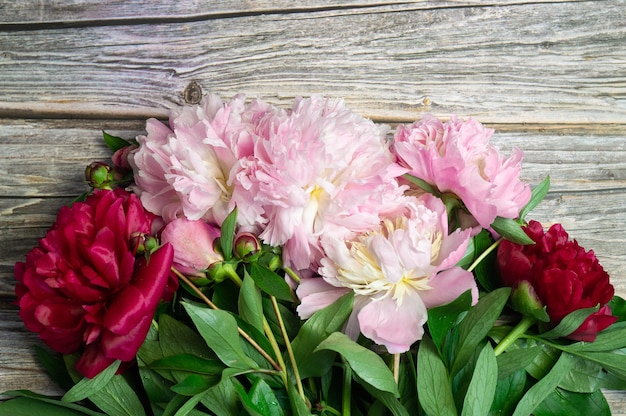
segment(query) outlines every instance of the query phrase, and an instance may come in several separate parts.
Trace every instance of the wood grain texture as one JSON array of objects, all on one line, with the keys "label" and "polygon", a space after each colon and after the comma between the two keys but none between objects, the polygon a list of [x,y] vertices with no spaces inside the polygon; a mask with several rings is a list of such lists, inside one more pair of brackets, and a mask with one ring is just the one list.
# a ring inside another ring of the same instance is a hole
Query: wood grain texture
[{"label": "wood grain texture", "polygon": [[[535,184],[549,174],[552,181],[551,193],[530,216],[546,223],[559,221],[584,247],[593,249],[611,275],[618,294],[626,296],[626,2],[622,0],[595,1],[455,1],[315,0],[310,2],[225,0],[217,1],[74,0],[18,1],[0,0],[0,392],[21,387],[52,395],[60,392],[37,365],[31,345],[41,343],[23,327],[14,305],[13,267],[36,243],[53,221],[59,208],[84,190],[83,170],[91,160],[105,160],[110,154],[101,142],[101,129],[128,139],[142,132],[146,117],[167,118],[168,110],[184,103],[183,90],[194,80],[207,92],[216,92],[227,98],[241,92],[285,107],[296,96],[318,93],[345,98],[347,106],[379,122],[409,122],[428,112],[444,118],[452,114],[475,118],[497,129],[492,141],[507,153],[515,146],[525,150],[523,179]],[[606,392],[614,415],[626,416],[626,393]]]},{"label": "wood grain texture", "polygon": [[339,9],[319,12],[252,15],[184,22],[9,31],[3,32],[0,47],[0,84],[5,92],[0,99],[0,115],[33,117],[48,116],[116,117],[131,118],[166,115],[167,109],[182,102],[182,92],[191,80],[197,80],[204,89],[230,97],[239,91],[283,105],[295,96],[322,93],[345,98],[350,107],[377,120],[412,120],[427,110],[442,115],[455,113],[478,117],[488,123],[622,123],[626,117],[625,62],[623,48],[626,38],[626,8],[623,0],[612,0],[597,8],[594,2],[528,3],[501,6],[416,9],[410,3],[394,9]]}]

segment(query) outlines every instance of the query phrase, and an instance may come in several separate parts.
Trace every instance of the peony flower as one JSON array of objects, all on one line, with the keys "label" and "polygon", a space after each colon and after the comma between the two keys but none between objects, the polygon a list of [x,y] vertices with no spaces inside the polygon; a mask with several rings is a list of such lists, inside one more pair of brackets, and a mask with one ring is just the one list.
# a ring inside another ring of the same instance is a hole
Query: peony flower
[{"label": "peony flower", "polygon": [[470,230],[457,230],[448,235],[447,213],[442,202],[431,195],[424,195],[418,199],[413,197],[406,198],[404,215],[384,220],[378,229],[363,233],[348,241],[325,239],[321,243],[325,253],[319,272],[322,277],[303,279],[296,291],[301,302],[298,308],[299,315],[304,318],[335,301],[340,296],[350,291],[354,292],[354,306],[345,331],[356,340],[359,331],[379,345],[384,345],[390,353],[399,353],[407,351],[413,343],[421,339],[424,332],[423,326],[427,319],[427,309],[448,303],[470,289],[475,303],[479,294],[472,273],[454,265],[464,256],[470,236]]},{"label": "peony flower", "polygon": [[343,101],[314,96],[309,99],[296,99],[291,112],[267,117],[258,126],[253,156],[242,160],[235,176],[233,197],[241,215],[246,218],[253,218],[258,211],[262,214],[256,221],[261,229],[260,238],[269,245],[283,247],[283,260],[286,266],[301,270],[316,264],[321,257],[320,238],[330,234],[340,239],[352,232],[362,232],[379,226],[381,212],[393,210],[403,190],[394,178],[391,165],[392,157],[385,139],[385,130],[344,107]]},{"label": "peony flower", "polygon": [[428,115],[411,125],[399,125],[395,134],[392,149],[397,158],[397,163],[412,175],[423,180],[436,188],[441,192],[455,194],[463,203],[476,222],[482,227],[488,229],[496,217],[516,218],[523,207],[530,199],[530,187],[519,180],[523,152],[515,149],[511,157],[505,158],[488,142],[494,130],[488,129],[473,119],[462,121],[453,116],[450,121],[444,123],[435,117]]},{"label": "peony flower", "polygon": [[174,265],[181,273],[189,275],[202,275],[205,270],[215,263],[223,260],[223,256],[215,251],[214,246],[215,240],[220,237],[220,229],[219,229],[200,220],[188,220],[185,218],[178,218],[167,224],[161,234],[161,242],[168,243],[174,248],[174,257],[173,261]]},{"label": "peony flower", "polygon": [[523,282],[528,282],[541,304],[546,306],[551,325],[555,326],[568,314],[579,309],[600,306],[599,310],[588,317],[578,329],[567,337],[571,339],[590,342],[595,340],[598,332],[608,327],[617,320],[607,303],[611,300],[615,291],[609,280],[609,276],[602,267],[592,251],[586,251],[578,245],[577,240],[570,241],[568,235],[560,224],[554,224],[546,233],[538,221],[531,221],[525,229],[526,234],[534,241],[535,245],[520,245],[505,241],[500,244],[497,255],[497,260],[502,280],[506,286],[511,286],[514,290]]},{"label": "peony flower", "polygon": [[147,333],[158,302],[166,291],[173,254],[172,246],[164,245],[151,255],[149,261],[142,257],[136,259],[133,246],[128,243],[139,233],[150,234],[153,215],[145,212],[136,196],[122,190],[110,191],[97,191],[85,200],[61,209],[54,225],[27,256],[26,261],[15,264],[16,290],[21,319],[30,330],[39,333],[40,338],[53,349],[63,354],[69,354],[83,350],[75,368],[88,378],[93,377],[117,360],[128,361],[133,360]]},{"label": "peony flower", "polygon": [[246,105],[244,95],[238,95],[225,105],[216,95],[209,95],[201,105],[187,106],[171,114],[169,127],[154,119],[147,120],[147,136],[137,136],[139,148],[130,155],[129,160],[134,172],[135,185],[132,190],[139,195],[146,209],[162,217],[168,222],[183,216],[191,220],[204,219],[219,225],[234,207],[232,200],[231,170],[237,161],[251,154],[253,146],[252,137],[255,123],[274,108],[259,101]]}]

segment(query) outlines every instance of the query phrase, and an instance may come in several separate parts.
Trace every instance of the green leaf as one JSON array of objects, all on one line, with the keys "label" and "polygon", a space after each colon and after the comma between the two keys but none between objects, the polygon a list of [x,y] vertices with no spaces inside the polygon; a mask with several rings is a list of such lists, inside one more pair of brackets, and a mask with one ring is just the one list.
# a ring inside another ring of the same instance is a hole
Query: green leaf
[{"label": "green leaf", "polygon": [[455,300],[447,304],[437,307],[432,308],[428,310],[428,319],[427,323],[430,336],[440,352],[443,351],[443,345],[446,335],[458,320],[460,314],[465,312],[470,309],[472,301],[471,291],[468,290],[462,294]]},{"label": "green leaf", "polygon": [[148,365],[149,368],[155,370],[175,370],[204,375],[219,376],[221,379],[221,373],[224,368],[222,364],[214,360],[204,358],[189,354],[182,354],[163,358],[153,362]]},{"label": "green leaf", "polygon": [[626,354],[622,351],[617,350],[610,352],[576,352],[577,355],[585,359],[590,360],[599,364],[606,370],[620,378],[626,380]]},{"label": "green leaf", "polygon": [[598,352],[619,349],[626,347],[626,321],[625,321],[615,323],[603,331],[599,333],[595,341],[591,342],[580,342],[567,347],[568,351],[577,352],[577,351],[586,352]]},{"label": "green leaf", "polygon": [[424,336],[420,343],[417,358],[418,362],[417,367],[418,380],[417,385],[419,401],[427,414],[434,416],[456,416],[457,412],[451,387],[450,376],[435,346],[429,337]]},{"label": "green leaf", "polygon": [[563,376],[569,372],[574,362],[573,356],[566,353],[562,353],[550,372],[530,388],[517,404],[513,416],[529,416],[539,404],[547,397],[551,394],[558,385]]},{"label": "green leaf", "polygon": [[109,415],[130,416],[145,416],[145,410],[135,391],[122,375],[116,375],[99,391],[89,396],[89,399],[104,412]]},{"label": "green leaf", "polygon": [[314,352],[318,345],[332,333],[340,330],[351,313],[354,295],[351,290],[332,304],[316,312],[304,322],[297,335],[292,342],[292,348],[298,367],[302,379],[315,376],[321,376],[327,372],[333,364],[335,353],[331,351],[322,351]]},{"label": "green leaf", "polygon": [[220,242],[223,258],[227,261],[231,259],[233,255],[233,249],[234,233],[236,225],[238,211],[236,206],[231,213],[226,217],[222,224],[221,229]]},{"label": "green leaf", "polygon": [[458,339],[456,347],[456,352],[451,374],[456,374],[467,362],[478,346],[485,338],[499,316],[507,301],[510,293],[510,288],[506,287],[492,291],[483,296],[469,311],[457,328]]},{"label": "green leaf", "polygon": [[194,330],[185,324],[166,314],[162,314],[159,318],[158,336],[161,348],[164,356],[172,356],[182,354],[189,354],[199,356],[207,356],[210,352],[202,337]]},{"label": "green leaf", "polygon": [[131,142],[122,138],[115,136],[109,134],[103,131],[103,136],[105,144],[108,148],[114,152],[118,150],[128,146],[132,144]]},{"label": "green leaf", "polygon": [[491,225],[491,226],[500,236],[514,243],[527,245],[534,244],[534,241],[524,232],[519,223],[512,219],[497,217]]},{"label": "green leaf", "polygon": [[194,323],[200,334],[208,345],[227,366],[242,369],[257,368],[257,364],[244,353],[240,341],[235,318],[227,312],[198,306],[188,302],[183,302],[182,304]]},{"label": "green leaf", "polygon": [[488,342],[478,356],[473,374],[467,391],[465,397],[462,412],[462,416],[469,416],[488,415],[494,398],[497,382],[498,368],[496,358],[493,349]]},{"label": "green leaf", "polygon": [[397,397],[398,393],[397,386],[391,372],[379,355],[353,341],[345,334],[338,332],[334,332],[326,339],[319,344],[315,351],[324,350],[331,350],[340,354],[346,361],[354,372],[366,383],[378,389],[392,393]]},{"label": "green leaf", "polygon": [[250,271],[250,275],[259,288],[270,295],[275,297],[280,300],[290,301],[290,302],[294,301],[294,296],[292,291],[285,279],[266,267],[262,266],[255,262],[251,264]]},{"label": "green leaf", "polygon": [[293,416],[310,416],[311,413],[306,403],[298,393],[295,384],[291,383],[288,383],[287,390]]},{"label": "green leaf", "polygon": [[533,412],[534,416],[611,416],[611,410],[602,392],[599,390],[589,394],[575,393],[560,389],[556,389],[537,406]]},{"label": "green leaf", "polygon": [[498,379],[506,378],[515,372],[525,368],[532,363],[535,358],[542,350],[541,346],[533,346],[527,348],[511,349],[501,354],[497,357],[498,373]]},{"label": "green leaf", "polygon": [[214,377],[197,374],[190,374],[181,382],[171,387],[171,390],[178,394],[185,396],[194,396],[207,390],[211,387],[218,384],[221,381],[219,377]]},{"label": "green leaf", "polygon": [[20,397],[9,401],[0,402],[0,414],[14,416],[73,416],[98,415],[102,415],[102,413],[88,413],[89,409],[83,408],[76,405],[76,408],[68,408],[66,403],[58,402],[58,404],[44,401],[28,397]]},{"label": "green leaf", "polygon": [[226,378],[216,386],[209,389],[201,399],[202,404],[208,408],[218,416],[226,416],[239,415],[241,412],[241,407],[238,393],[236,387],[239,383],[236,379]]},{"label": "green leaf", "polygon": [[561,380],[558,387],[572,392],[581,393],[591,393],[602,387],[602,377],[603,370],[600,364],[574,356],[574,364],[570,370]]},{"label": "green leaf", "polygon": [[[501,286],[500,280],[498,274],[493,272],[495,271],[494,265],[497,251],[493,250],[484,258],[480,262],[474,269],[474,274],[478,282],[487,292],[491,292]],[[479,256],[483,254],[494,242],[489,232],[483,229],[482,231],[472,238],[475,248],[475,253],[474,260],[477,260]]]},{"label": "green leaf", "polygon": [[546,175],[546,178],[532,189],[530,201],[524,206],[520,212],[519,217],[520,221],[524,220],[527,214],[533,210],[544,198],[548,191],[550,187],[550,177]]},{"label": "green leaf", "polygon": [[419,188],[423,190],[428,193],[435,195],[439,195],[439,192],[431,185],[425,181],[412,175],[408,174],[403,174],[403,178],[407,180]]},{"label": "green leaf", "polygon": [[77,415],[100,416],[104,414],[89,409],[77,404],[62,402],[58,398],[39,394],[25,390],[4,391],[2,394],[17,398],[15,399],[0,402],[0,414],[14,416],[33,416],[37,415],[48,416]]},{"label": "green leaf", "polygon": [[276,396],[268,384],[263,379],[256,379],[249,391],[249,399],[253,402],[260,413],[264,416],[284,416],[284,413]]},{"label": "green leaf", "polygon": [[34,349],[39,361],[51,378],[53,380],[64,390],[68,390],[75,384],[69,374],[66,368],[62,355],[35,344]]},{"label": "green leaf", "polygon": [[498,380],[492,406],[491,407],[490,415],[497,416],[511,416],[514,407],[525,392],[525,387],[527,376],[526,372],[523,370],[519,370],[504,378]]},{"label": "green leaf", "polygon": [[102,389],[114,376],[121,363],[118,359],[103,371],[91,379],[84,377],[62,397],[62,401],[67,402],[76,402],[84,399],[92,395]]},{"label": "green leaf", "polygon": [[[368,392],[370,395],[380,401],[386,408],[390,410],[393,416],[410,416],[410,414],[407,410],[398,400],[393,394],[384,391],[378,390],[366,384],[360,383]],[[384,412],[377,412],[373,414],[381,414]]]},{"label": "green leaf", "polygon": [[244,268],[244,279],[239,293],[238,304],[239,316],[245,321],[260,331],[263,331],[263,310],[261,293],[253,280]]},{"label": "green leaf", "polygon": [[533,317],[542,322],[549,322],[550,318],[547,312],[546,307],[538,297],[531,283],[527,281],[523,280],[516,286],[511,295],[511,307],[525,316]]},{"label": "green leaf", "polygon": [[617,316],[619,318],[617,322],[621,322],[626,321],[626,300],[616,295],[611,300],[608,305],[610,308],[613,316]]},{"label": "green leaf", "polygon": [[565,316],[557,326],[548,331],[541,333],[540,336],[545,339],[552,339],[562,337],[569,335],[580,327],[581,324],[593,313],[599,311],[599,305],[595,307],[585,308],[576,310]]}]

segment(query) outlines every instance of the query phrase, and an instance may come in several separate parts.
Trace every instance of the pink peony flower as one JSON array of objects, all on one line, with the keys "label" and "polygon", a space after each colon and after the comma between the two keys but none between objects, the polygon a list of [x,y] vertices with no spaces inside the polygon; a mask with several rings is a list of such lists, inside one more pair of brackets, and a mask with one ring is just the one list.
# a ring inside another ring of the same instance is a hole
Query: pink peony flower
[{"label": "pink peony flower", "polygon": [[252,154],[254,125],[267,113],[275,109],[257,100],[246,106],[244,95],[238,95],[225,105],[218,96],[211,95],[200,105],[183,107],[171,114],[169,127],[154,119],[147,120],[147,136],[137,136],[139,148],[130,154],[129,162],[133,168],[135,181],[134,192],[139,195],[146,209],[162,217],[167,222],[183,216],[191,220],[203,219],[220,224],[233,208],[232,195],[231,170],[238,160]]},{"label": "pink peony flower", "polygon": [[222,255],[216,252],[214,248],[215,240],[220,237],[220,229],[219,229],[200,220],[189,220],[185,218],[178,218],[167,224],[161,234],[161,242],[168,243],[174,248],[174,257],[173,262],[178,271],[187,275],[201,275],[213,264],[223,260]]},{"label": "pink peony flower", "polygon": [[392,176],[392,157],[385,139],[385,130],[345,108],[343,101],[314,96],[309,99],[297,99],[290,112],[267,117],[258,126],[253,156],[242,160],[236,174],[233,197],[243,217],[252,218],[260,211],[262,216],[256,220],[261,226],[260,238],[267,244],[283,247],[283,260],[286,266],[304,270],[321,259],[320,237],[331,235],[340,239],[352,232],[362,232],[378,226],[381,212],[393,210],[403,191]]},{"label": "pink peony flower", "polygon": [[427,319],[427,309],[450,302],[467,290],[471,290],[474,303],[479,295],[472,273],[454,265],[463,257],[470,238],[470,230],[456,230],[448,236],[447,213],[442,202],[431,195],[425,195],[419,198],[407,197],[404,206],[404,215],[384,220],[378,229],[363,233],[350,240],[324,239],[321,243],[325,253],[319,272],[322,277],[303,279],[296,291],[302,303],[298,306],[298,313],[303,318],[328,305],[348,291],[353,291],[355,296],[354,307],[345,330],[355,340],[359,332],[379,344],[385,346],[390,353],[406,352],[413,343],[421,339],[424,332],[423,326]]},{"label": "pink peony flower", "polygon": [[530,200],[530,187],[519,180],[523,153],[516,149],[511,157],[505,158],[488,142],[494,130],[488,129],[473,119],[462,121],[453,116],[450,121],[444,123],[435,117],[428,115],[411,125],[399,125],[396,131],[392,150],[397,157],[397,163],[407,169],[408,173],[434,186],[442,193],[452,193],[461,199],[468,211],[482,228],[489,228],[497,216],[516,219],[522,207]]},{"label": "pink peony flower", "polygon": [[171,292],[167,287],[173,254],[172,246],[164,245],[151,255],[149,261],[142,257],[136,259],[134,249],[135,234],[150,234],[153,215],[145,212],[136,196],[121,190],[113,191],[97,191],[85,200],[61,209],[54,225],[27,256],[26,261],[15,264],[16,290],[21,318],[30,330],[39,333],[40,338],[53,349],[63,354],[82,352],[75,368],[87,377],[92,378],[116,360],[131,361],[144,340],[160,299]]}]

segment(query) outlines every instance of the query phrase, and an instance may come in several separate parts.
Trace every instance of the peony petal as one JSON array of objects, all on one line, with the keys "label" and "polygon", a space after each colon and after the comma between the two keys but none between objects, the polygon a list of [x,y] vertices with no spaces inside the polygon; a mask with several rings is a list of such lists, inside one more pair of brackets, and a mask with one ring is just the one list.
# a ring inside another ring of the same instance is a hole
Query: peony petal
[{"label": "peony petal", "polygon": [[116,359],[105,356],[102,350],[100,343],[96,342],[87,346],[75,366],[75,369],[84,376],[91,379],[111,365]]},{"label": "peony petal", "polygon": [[297,312],[301,319],[307,319],[315,312],[333,303],[343,295],[351,291],[346,288],[340,288],[330,285],[323,278],[316,277],[312,278],[302,278],[296,290],[297,295],[300,300],[300,304],[297,308]]},{"label": "peony petal", "polygon": [[416,291],[408,291],[400,305],[390,296],[379,299],[372,299],[358,312],[358,321],[361,332],[376,343],[385,346],[390,354],[394,354],[408,351],[413,343],[421,339],[424,332],[423,326],[428,318],[426,308]]},{"label": "peony petal", "polygon": [[142,319],[147,312],[146,303],[143,295],[141,291],[132,285],[129,285],[114,295],[110,303],[103,322],[103,325],[107,330],[116,334],[127,334],[135,327],[138,321]]},{"label": "peony petal", "polygon": [[471,290],[472,296],[472,303],[475,304],[478,299],[478,289],[473,274],[459,267],[454,267],[439,273],[431,278],[428,283],[431,288],[430,290],[420,291],[420,296],[427,308],[435,307],[449,303],[468,290]]}]

